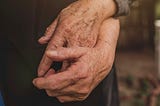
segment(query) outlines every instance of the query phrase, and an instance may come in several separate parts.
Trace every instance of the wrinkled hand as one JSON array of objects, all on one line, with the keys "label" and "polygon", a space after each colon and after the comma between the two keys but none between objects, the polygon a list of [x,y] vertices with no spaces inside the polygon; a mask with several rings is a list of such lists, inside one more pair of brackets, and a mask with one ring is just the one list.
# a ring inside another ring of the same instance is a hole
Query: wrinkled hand
[{"label": "wrinkled hand", "polygon": [[45,54],[47,57],[53,61],[70,61],[70,65],[64,70],[62,72],[56,73],[55,74],[54,69],[50,69],[45,75],[45,77],[40,77],[33,80],[34,85],[40,89],[45,89],[48,95],[53,97],[57,97],[61,102],[80,101],[86,99],[93,89],[106,77],[110,70],[112,66],[114,60],[115,50],[119,32],[119,24],[118,20],[110,19],[108,20],[103,22],[102,26],[100,27],[99,36],[97,40],[97,42],[93,48],[86,47],[72,46],[67,48],[63,47],[57,46],[57,48],[52,49],[48,49]]},{"label": "wrinkled hand", "polygon": [[[115,13],[115,4],[113,0],[77,0],[79,1],[73,3],[66,8],[62,10],[58,17],[57,18],[47,29],[45,35],[38,41],[42,44],[46,43],[49,41],[46,51],[51,50],[53,50],[59,47],[72,47],[76,46],[81,47],[94,47],[97,41],[98,35],[102,22],[107,18],[111,16]],[[47,57],[45,52],[44,55],[39,66],[38,71],[38,76],[44,76],[47,71],[48,71],[50,67],[53,62],[53,60]]]}]

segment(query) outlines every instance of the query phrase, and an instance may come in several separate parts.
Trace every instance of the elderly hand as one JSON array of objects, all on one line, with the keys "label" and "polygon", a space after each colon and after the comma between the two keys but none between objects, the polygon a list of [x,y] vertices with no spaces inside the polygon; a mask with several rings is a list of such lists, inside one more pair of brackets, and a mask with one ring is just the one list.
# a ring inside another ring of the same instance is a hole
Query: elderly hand
[{"label": "elderly hand", "polygon": [[[96,44],[100,27],[103,21],[107,18],[111,16],[115,13],[115,4],[113,0],[77,0],[79,1],[73,3],[63,10],[61,12],[55,21],[48,27],[44,36],[38,40],[42,44],[49,42],[46,51],[55,49],[61,47],[71,47],[75,46],[86,47],[94,47],[95,43]],[[38,69],[38,76],[44,76],[47,71],[48,71],[50,67],[53,62],[53,60],[47,57],[46,52],[45,52]]]},{"label": "elderly hand", "polygon": [[110,70],[112,66],[114,59],[116,45],[119,33],[119,20],[110,19],[105,21],[104,21],[101,27],[100,26],[99,36],[96,44],[93,48],[85,47],[72,46],[68,48],[63,47],[59,47],[52,49],[47,50],[45,55],[50,59],[52,59],[52,61],[70,61],[71,64],[64,70],[57,73],[54,72],[54,69],[50,69],[45,76],[46,77],[40,77],[33,80],[34,85],[40,89],[45,89],[48,95],[54,97],[58,97],[59,101],[63,102],[80,101],[86,99],[93,89],[106,77]]}]

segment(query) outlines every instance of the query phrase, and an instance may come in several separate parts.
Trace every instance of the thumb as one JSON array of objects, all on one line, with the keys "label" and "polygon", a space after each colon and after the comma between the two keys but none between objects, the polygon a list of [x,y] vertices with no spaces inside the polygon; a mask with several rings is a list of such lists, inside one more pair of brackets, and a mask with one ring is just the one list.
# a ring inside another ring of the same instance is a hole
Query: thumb
[{"label": "thumb", "polygon": [[55,50],[48,50],[46,53],[46,55],[50,58],[55,61],[60,61],[69,60],[76,59],[84,55],[87,51],[87,49],[82,47],[76,47],[68,48],[60,47]]},{"label": "thumb", "polygon": [[48,43],[52,36],[56,28],[58,21],[58,16],[53,23],[46,29],[44,36],[43,36],[37,41],[41,44],[45,44]]}]

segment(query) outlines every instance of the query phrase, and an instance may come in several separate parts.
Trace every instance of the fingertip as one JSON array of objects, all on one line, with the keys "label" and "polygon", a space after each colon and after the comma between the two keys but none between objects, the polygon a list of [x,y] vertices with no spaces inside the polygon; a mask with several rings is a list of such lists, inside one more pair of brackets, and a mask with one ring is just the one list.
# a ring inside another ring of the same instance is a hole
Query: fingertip
[{"label": "fingertip", "polygon": [[45,72],[41,70],[39,70],[38,73],[38,77],[40,77],[44,76]]},{"label": "fingertip", "polygon": [[32,81],[33,85],[39,89],[42,89],[43,88],[42,84],[43,86],[44,80],[43,82],[44,78],[40,77],[42,78],[37,78]]},{"label": "fingertip", "polygon": [[40,38],[39,37],[38,41],[40,44],[44,44],[48,43],[48,41],[49,39],[44,36]]},{"label": "fingertip", "polygon": [[38,82],[38,78],[34,78],[36,79],[33,79],[32,84],[33,82],[33,85],[37,87]]},{"label": "fingertip", "polygon": [[55,50],[48,50],[47,52],[46,50],[46,55],[51,58],[51,57],[58,56],[58,52]]},{"label": "fingertip", "polygon": [[45,77],[47,77],[51,75],[55,74],[55,70],[54,69],[50,69],[46,74]]}]

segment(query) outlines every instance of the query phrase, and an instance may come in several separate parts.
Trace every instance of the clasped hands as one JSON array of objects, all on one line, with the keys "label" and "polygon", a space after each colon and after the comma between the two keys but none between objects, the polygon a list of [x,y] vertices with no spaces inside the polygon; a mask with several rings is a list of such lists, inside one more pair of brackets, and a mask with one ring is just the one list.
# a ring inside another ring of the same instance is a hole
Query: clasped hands
[{"label": "clasped hands", "polygon": [[[74,3],[69,6],[63,10],[54,22],[48,27],[44,36],[39,39],[39,41],[42,45],[48,43],[48,45],[38,68],[38,78],[33,79],[33,84],[40,89],[44,89],[49,96],[55,97],[61,102],[81,101],[86,99],[95,87],[107,76],[111,69],[114,59],[116,45],[119,33],[119,21],[115,19],[111,18],[106,19],[100,12],[95,13],[91,7],[91,9],[87,8],[89,5],[88,3],[84,4],[85,0],[81,0]],[[62,62],[63,64],[61,69],[57,72],[52,68],[49,67],[56,62]]]}]

